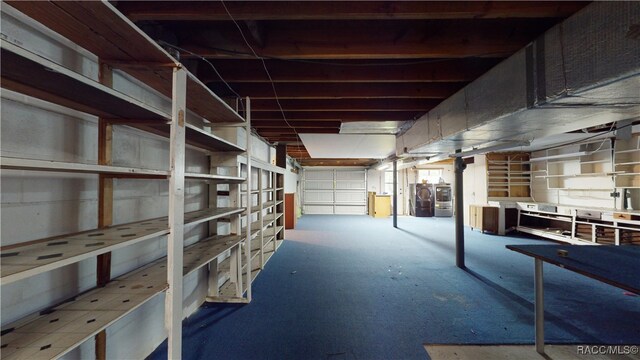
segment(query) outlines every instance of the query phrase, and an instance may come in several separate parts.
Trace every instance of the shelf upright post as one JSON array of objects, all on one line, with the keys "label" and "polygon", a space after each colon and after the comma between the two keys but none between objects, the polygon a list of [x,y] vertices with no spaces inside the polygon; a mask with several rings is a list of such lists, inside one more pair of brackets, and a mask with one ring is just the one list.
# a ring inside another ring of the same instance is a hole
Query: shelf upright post
[{"label": "shelf upright post", "polygon": [[170,170],[169,193],[169,230],[167,252],[167,276],[168,288],[165,301],[165,323],[168,334],[168,359],[181,359],[182,353],[183,276],[183,249],[184,215],[185,157],[185,121],[187,74],[184,68],[177,66],[173,70],[172,107],[172,118],[170,130]]},{"label": "shelf upright post", "polygon": [[[258,207],[259,211],[258,214],[258,220],[261,230],[264,226],[263,219],[264,210],[263,181],[263,169],[257,167],[258,177]],[[264,240],[263,231],[259,232],[258,237],[260,240],[260,269],[264,269]]]},{"label": "shelf upright post", "polygon": [[[110,175],[104,174],[99,174],[98,183],[98,227],[103,228],[112,225],[113,221],[113,179]],[[106,118],[98,118],[98,165],[112,165],[112,142],[113,132],[112,125]],[[97,256],[96,283],[97,287],[103,287],[110,281],[111,273],[111,252]],[[95,337],[95,355],[97,360],[106,360],[106,331],[102,329]],[[112,87],[113,81],[113,73],[111,67],[104,63],[100,62],[99,73],[99,82],[107,86]]]},{"label": "shelf upright post", "polygon": [[[250,99],[248,96],[246,99],[245,110],[246,149],[247,175],[247,191],[246,224],[246,251],[247,273],[246,281],[247,283],[247,289],[246,291],[247,301],[250,302],[252,297],[251,288],[251,275],[252,271],[251,256],[251,182],[251,169],[252,171],[251,162],[251,104]],[[240,272],[239,277],[243,274]]]}]

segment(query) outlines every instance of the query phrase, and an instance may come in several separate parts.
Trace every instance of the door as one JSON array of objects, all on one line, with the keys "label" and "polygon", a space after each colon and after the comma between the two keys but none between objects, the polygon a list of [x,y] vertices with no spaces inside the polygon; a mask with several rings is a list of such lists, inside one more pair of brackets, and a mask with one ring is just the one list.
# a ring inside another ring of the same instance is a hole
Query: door
[{"label": "door", "polygon": [[365,215],[367,212],[367,200],[366,169],[304,169],[303,174],[303,210],[305,214],[352,214]]}]

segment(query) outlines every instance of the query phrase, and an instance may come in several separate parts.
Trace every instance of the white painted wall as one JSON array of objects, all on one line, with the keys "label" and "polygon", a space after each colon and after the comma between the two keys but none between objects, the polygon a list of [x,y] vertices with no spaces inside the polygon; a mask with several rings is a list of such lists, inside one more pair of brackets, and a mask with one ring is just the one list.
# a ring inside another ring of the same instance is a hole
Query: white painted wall
[{"label": "white painted wall", "polygon": [[469,225],[469,205],[480,204],[487,204],[487,178],[486,174],[487,168],[485,155],[475,155],[473,164],[468,164],[466,169],[463,174],[464,213],[465,224]]},{"label": "white painted wall", "polygon": [[[3,170],[1,174],[1,225],[0,242],[3,246],[97,227],[97,175],[64,174]],[[97,164],[97,118],[3,89],[1,95],[0,149],[3,156],[89,163]],[[2,286],[0,318],[3,326],[30,314],[51,306],[95,286],[96,260],[91,259]],[[44,28],[2,3],[2,34],[5,38],[97,81],[98,68],[95,57]],[[144,358],[165,339],[164,320],[164,294],[161,294],[107,329],[107,357],[112,358]],[[118,224],[167,215],[168,199],[168,180],[131,180],[119,179],[114,181],[114,223]],[[167,139],[127,127],[114,127],[113,164],[168,170],[169,151]],[[165,255],[166,251],[166,237],[159,237],[112,252],[112,276],[121,275]],[[115,73],[114,88],[168,112],[170,108],[168,100],[121,74]],[[202,269],[184,279],[184,299],[185,315],[192,313],[203,301],[207,291],[206,270]],[[204,183],[188,181],[185,190],[185,211],[192,211],[205,207],[207,188]],[[207,172],[207,159],[204,153],[188,149],[186,156],[187,169],[194,172]],[[252,143],[253,157],[270,162],[271,147],[254,137]],[[75,359],[94,357],[94,346],[92,339],[64,357]],[[185,228],[185,245],[191,244],[206,235],[204,224]],[[242,129],[237,137],[245,138]],[[190,116],[189,121],[199,121]]]}]

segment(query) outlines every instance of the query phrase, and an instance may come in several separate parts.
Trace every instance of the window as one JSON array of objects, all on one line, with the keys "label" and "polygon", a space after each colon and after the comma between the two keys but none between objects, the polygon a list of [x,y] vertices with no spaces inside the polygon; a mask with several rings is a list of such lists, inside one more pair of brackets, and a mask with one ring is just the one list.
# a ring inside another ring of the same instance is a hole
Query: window
[{"label": "window", "polygon": [[416,183],[422,183],[423,180],[425,180],[429,183],[439,183],[442,176],[443,170],[441,169],[419,169],[418,168],[417,173]]},{"label": "window", "polygon": [[385,171],[384,176],[384,193],[389,194],[393,194],[393,171]]}]

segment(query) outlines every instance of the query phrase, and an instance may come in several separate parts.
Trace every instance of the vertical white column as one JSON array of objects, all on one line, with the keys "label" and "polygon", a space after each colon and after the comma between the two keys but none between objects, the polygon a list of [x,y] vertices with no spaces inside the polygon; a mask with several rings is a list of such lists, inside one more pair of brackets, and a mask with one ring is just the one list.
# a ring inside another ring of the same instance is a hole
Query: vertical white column
[{"label": "vertical white column", "polygon": [[[257,182],[258,180],[258,191],[259,189],[258,198],[258,205],[259,209],[258,216],[258,222],[263,230],[264,224],[263,221],[264,204],[265,200],[263,195],[263,169],[257,168],[258,177]],[[258,234],[258,238],[260,241],[260,255],[259,253],[260,261],[260,268],[263,269],[264,267],[264,240],[263,231]],[[268,202],[268,195],[267,200]]]},{"label": "vertical white column", "polygon": [[182,351],[181,347],[182,343],[183,284],[183,243],[184,221],[184,189],[185,149],[185,119],[186,97],[186,71],[180,67],[176,67],[173,72],[172,117],[170,132],[170,171],[169,194],[169,230],[167,252],[167,277],[168,287],[165,304],[165,319],[168,335],[168,359],[181,359]]},{"label": "vertical white column", "polygon": [[250,98],[247,96],[245,107],[245,117],[246,125],[245,123],[246,135],[246,148],[247,170],[247,200],[246,217],[247,221],[246,230],[246,252],[247,274],[246,280],[247,284],[246,296],[249,303],[252,297],[251,286],[251,275],[252,271],[251,254],[251,187],[252,182],[251,180],[252,176],[251,157],[251,107]]}]

